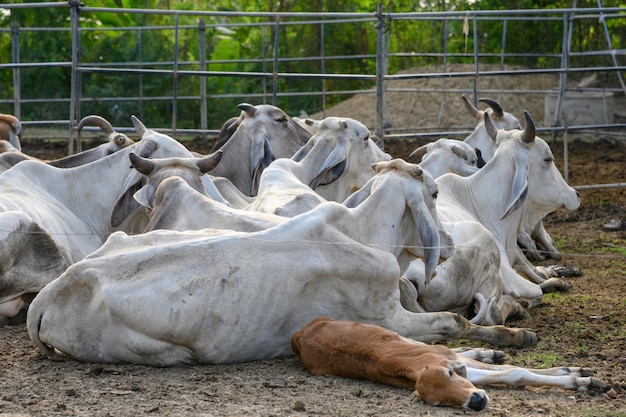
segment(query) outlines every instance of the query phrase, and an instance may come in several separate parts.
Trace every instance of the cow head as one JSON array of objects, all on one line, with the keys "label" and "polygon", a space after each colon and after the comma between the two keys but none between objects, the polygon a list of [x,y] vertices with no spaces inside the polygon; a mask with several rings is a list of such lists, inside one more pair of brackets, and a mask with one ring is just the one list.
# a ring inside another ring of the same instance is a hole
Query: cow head
[{"label": "cow head", "polygon": [[521,122],[513,115],[503,110],[498,102],[489,98],[482,98],[478,100],[490,106],[485,110],[479,110],[464,96],[462,96],[466,108],[470,114],[474,117],[477,122],[473,132],[463,140],[472,147],[476,149],[480,149],[481,156],[485,162],[493,157],[497,145],[487,133],[485,130],[485,122],[484,124],[485,115],[488,115],[492,123],[497,129],[508,130],[521,129]]},{"label": "cow head", "polygon": [[[298,162],[319,160],[321,162],[312,164],[318,166],[317,171],[312,173],[312,179],[308,185],[328,200],[340,201],[353,192],[364,185],[374,174],[370,168],[373,163],[390,160],[391,156],[384,152],[375,142],[366,126],[356,120],[348,118],[329,117],[319,121],[307,120],[317,132],[291,159]],[[335,181],[341,177],[343,181],[339,184]]]},{"label": "cow head", "polygon": [[438,406],[462,407],[474,411],[481,411],[487,407],[489,399],[484,390],[477,389],[466,377],[466,370],[464,365],[434,353],[424,355],[421,359],[426,365],[412,377],[416,379],[415,388],[415,393],[426,403]]},{"label": "cow head", "polygon": [[[403,253],[396,254],[403,270],[407,267],[409,262],[416,257],[424,259],[425,267],[425,276],[428,282],[432,277],[436,267],[442,258],[449,258],[453,253],[454,247],[452,238],[439,222],[436,210],[437,185],[430,174],[417,165],[409,163],[401,159],[376,163],[372,166],[377,174],[359,190],[346,199],[343,204],[349,207],[356,207],[372,195],[379,193],[386,197],[378,198],[385,207],[386,220],[391,221],[390,228],[394,229],[398,227],[404,232],[400,235],[401,242],[396,242],[403,252],[409,253],[412,259],[401,258]],[[397,218],[403,218],[397,227]],[[392,199],[385,196],[391,195]]]},{"label": "cow head", "polygon": [[580,203],[577,192],[567,184],[554,163],[554,157],[548,144],[542,139],[535,136],[536,131],[532,116],[525,110],[526,125],[524,129],[508,131],[498,129],[492,124],[488,115],[484,116],[486,129],[490,136],[498,145],[498,153],[502,149],[514,147],[517,149],[509,151],[514,157],[516,171],[506,212],[502,217],[503,218],[521,207],[527,199],[533,210],[527,210],[525,214],[532,217],[524,220],[534,225],[547,214],[559,208],[570,210],[577,209]]},{"label": "cow head", "polygon": [[477,152],[464,142],[452,139],[441,138],[434,142],[429,143],[419,147],[409,154],[409,160],[415,160],[435,178],[449,172],[464,176],[468,176],[474,174],[479,169]]},{"label": "cow head", "polygon": [[129,154],[131,165],[138,171],[148,178],[148,182],[134,194],[134,198],[144,207],[151,208],[158,186],[164,179],[175,176],[181,178],[195,190],[203,194],[207,194],[201,178],[205,174],[214,168],[219,162],[223,153],[219,150],[203,158],[181,158],[177,157],[157,159],[150,159],[144,158],[133,153]]},{"label": "cow head", "polygon": [[236,129],[231,136],[231,140],[238,135],[242,135],[250,141],[250,173],[252,180],[250,195],[256,195],[261,174],[264,169],[276,158],[290,157],[298,151],[306,142],[311,135],[300,124],[296,122],[278,107],[266,104],[254,106],[247,103],[242,103],[238,105],[241,112],[239,119],[231,123]]}]

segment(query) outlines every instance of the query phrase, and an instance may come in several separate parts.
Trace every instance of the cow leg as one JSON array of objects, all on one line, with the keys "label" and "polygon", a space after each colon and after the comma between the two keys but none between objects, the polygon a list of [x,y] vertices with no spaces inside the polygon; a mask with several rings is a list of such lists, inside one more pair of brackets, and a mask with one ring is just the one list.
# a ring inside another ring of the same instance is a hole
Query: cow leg
[{"label": "cow leg", "polygon": [[538,339],[535,333],[528,329],[518,328],[509,328],[502,326],[483,326],[471,324],[468,320],[458,314],[446,312],[426,313],[412,313],[400,307],[395,315],[386,318],[377,324],[392,330],[406,337],[421,341],[437,341],[461,339],[467,339],[489,343],[493,345],[505,346],[526,347],[535,345]]},{"label": "cow leg", "polygon": [[494,308],[498,309],[504,320],[504,322],[496,324],[503,324],[510,318],[522,319],[526,319],[530,317],[530,316],[526,309],[517,301],[514,298],[507,295],[502,295]]},{"label": "cow leg", "polygon": [[[504,384],[514,386],[539,385],[545,385],[559,387],[564,389],[584,391],[591,389],[599,389],[603,387],[603,383],[599,379],[588,376],[580,377],[576,373],[564,375],[548,375],[540,373],[536,373],[537,370],[528,369],[517,367],[506,367],[500,370],[471,368],[466,363],[467,369],[467,379],[473,383],[479,385]],[[496,367],[501,365],[493,365]]]},{"label": "cow leg", "polygon": [[504,363],[506,355],[503,351],[481,348],[473,348],[461,347],[452,349],[456,354],[461,356],[475,360],[483,363],[492,364],[500,364]]},{"label": "cow leg", "polygon": [[571,284],[558,278],[551,278],[539,284],[540,288],[542,289],[543,293],[558,292],[565,292],[571,288]]}]

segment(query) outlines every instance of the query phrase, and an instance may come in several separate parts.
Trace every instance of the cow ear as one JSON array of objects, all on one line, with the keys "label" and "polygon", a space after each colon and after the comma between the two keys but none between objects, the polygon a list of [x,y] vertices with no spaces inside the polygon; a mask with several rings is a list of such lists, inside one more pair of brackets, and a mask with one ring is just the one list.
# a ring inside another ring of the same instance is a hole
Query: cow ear
[{"label": "cow ear", "polygon": [[111,227],[117,227],[138,208],[141,206],[134,198],[134,195],[142,186],[141,182],[136,182],[133,186],[129,187],[123,195],[119,198],[114,207],[111,217]]},{"label": "cow ear", "polygon": [[361,204],[364,200],[368,198],[371,193],[371,189],[372,185],[371,181],[367,182],[362,188],[356,191],[349,196],[344,200],[343,205],[349,208],[354,208]]},{"label": "cow ear", "polygon": [[500,220],[502,220],[512,213],[519,209],[525,201],[528,193],[528,164],[520,164],[516,163],[516,167],[515,174],[506,210]]},{"label": "cow ear", "polygon": [[308,184],[312,189],[316,189],[320,185],[330,184],[339,178],[343,173],[347,165],[348,149],[345,143],[342,142],[337,145],[326,159],[323,165],[314,179]]},{"label": "cow ear", "polygon": [[457,144],[456,144],[451,147],[453,153],[466,161],[469,159],[469,156],[463,147]]},{"label": "cow ear", "polygon": [[156,187],[153,183],[149,183],[142,187],[133,194],[133,197],[140,205],[152,210],[152,204],[154,200],[156,192]]},{"label": "cow ear", "polygon": [[315,144],[315,139],[314,141],[311,137],[308,142],[299,149],[291,158],[294,162],[299,162],[306,157]]},{"label": "cow ear", "polygon": [[257,193],[261,175],[264,169],[271,164],[274,159],[272,150],[268,139],[265,134],[255,134],[252,139],[250,159],[251,167],[251,183],[250,196],[256,195]]}]

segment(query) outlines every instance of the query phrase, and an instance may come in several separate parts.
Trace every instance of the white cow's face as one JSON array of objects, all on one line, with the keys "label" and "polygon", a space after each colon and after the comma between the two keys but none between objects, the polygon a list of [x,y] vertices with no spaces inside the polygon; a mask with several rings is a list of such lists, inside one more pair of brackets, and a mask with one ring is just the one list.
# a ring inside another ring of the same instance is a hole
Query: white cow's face
[{"label": "white cow's face", "polygon": [[275,158],[286,157],[290,157],[303,145],[310,136],[310,134],[290,117],[281,109],[273,105],[261,104],[263,105],[252,106],[254,110],[242,111],[240,124],[240,128],[249,132],[250,136],[254,137],[255,135],[266,136],[272,145],[272,150],[276,153]]},{"label": "white cow's face", "polygon": [[548,144],[542,139],[537,137],[532,146],[529,158],[529,172],[528,176],[529,186],[529,199],[534,209],[536,209],[546,214],[560,208],[564,208],[568,210],[574,210],[578,208],[580,204],[579,196],[575,190],[567,184],[555,164],[553,154]]}]

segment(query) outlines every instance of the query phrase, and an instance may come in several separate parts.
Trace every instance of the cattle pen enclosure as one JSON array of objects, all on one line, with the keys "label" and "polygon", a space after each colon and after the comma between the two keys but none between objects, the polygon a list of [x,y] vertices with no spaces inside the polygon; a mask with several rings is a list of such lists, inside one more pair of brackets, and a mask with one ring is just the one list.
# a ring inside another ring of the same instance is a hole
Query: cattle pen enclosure
[{"label": "cattle pen enclosure", "polygon": [[[46,359],[35,350],[23,324],[6,324],[0,328],[1,381],[0,416],[118,416],[143,415],[176,416],[401,416],[416,415],[449,416],[467,413],[459,410],[428,406],[413,398],[410,391],[358,380],[309,375],[294,357],[222,366],[201,365],[154,368],[136,365],[88,365],[64,358]],[[564,256],[561,261],[543,261],[541,265],[566,264],[577,266],[583,275],[564,278],[573,285],[569,292],[545,294],[542,305],[530,311],[530,318],[506,324],[535,330],[541,340],[536,346],[524,349],[504,348],[508,363],[531,367],[578,366],[592,367],[607,386],[602,392],[584,393],[541,387],[512,388],[504,387],[486,388],[492,404],[480,415],[507,416],[626,416],[626,227],[605,228],[606,224],[617,219],[626,222],[626,190],[622,187],[602,187],[580,188],[582,206],[573,212],[558,211],[546,217],[546,227]],[[559,168],[569,173],[568,181],[573,187],[626,182],[626,146],[623,141],[624,100],[618,78],[612,80],[615,99],[612,124],[571,130],[543,122],[546,91],[558,90],[561,81],[559,56],[554,70],[543,73],[497,64],[446,64],[426,67],[423,76],[413,70],[388,80],[386,101],[391,129],[384,134],[386,151],[397,157],[407,157],[412,150],[435,137],[461,135],[471,127],[472,121],[463,108],[460,94],[473,98],[487,96],[497,99],[506,110],[521,118],[521,110],[528,109],[540,126],[539,135],[549,141]],[[68,154],[68,119],[55,124],[43,119],[25,122],[24,152],[43,158],[56,158]],[[376,89],[355,92],[336,106],[320,109],[305,109],[312,115],[337,115],[353,117],[376,130]],[[191,149],[205,154],[211,148],[219,121],[206,129],[162,129],[181,139]],[[99,132],[91,131],[84,135],[82,146],[86,149],[102,140]],[[124,114],[119,126],[129,126],[129,114]],[[150,114],[143,114],[143,120],[152,128]],[[1,64],[0,70],[13,70],[15,66]],[[467,345],[467,341],[454,341],[450,346]],[[52,138],[47,132],[51,125],[57,131]],[[481,71],[502,75],[482,76]],[[580,81],[568,80],[572,88]],[[281,94],[277,94],[277,105],[281,106]],[[234,99],[244,101],[245,93]],[[271,93],[262,99],[272,101]],[[249,101],[262,100],[250,95]],[[171,102],[173,96],[160,99]]]}]

